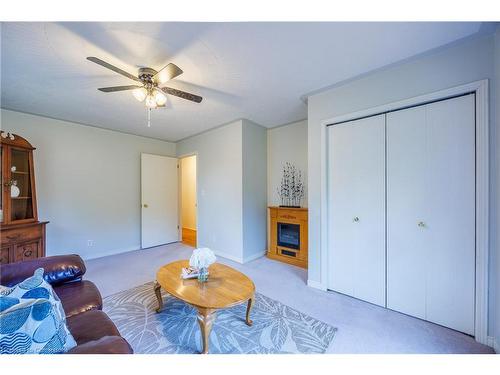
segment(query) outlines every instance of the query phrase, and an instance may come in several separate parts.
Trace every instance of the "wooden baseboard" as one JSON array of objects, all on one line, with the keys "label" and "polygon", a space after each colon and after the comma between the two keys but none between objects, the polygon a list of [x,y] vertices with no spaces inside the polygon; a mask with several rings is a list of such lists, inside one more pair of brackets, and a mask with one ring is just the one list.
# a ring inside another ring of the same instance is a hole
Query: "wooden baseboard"
[{"label": "wooden baseboard", "polygon": [[183,243],[190,246],[195,247],[197,246],[197,242],[196,240],[197,236],[196,234],[196,230],[191,229],[187,228],[182,228],[182,243]]}]

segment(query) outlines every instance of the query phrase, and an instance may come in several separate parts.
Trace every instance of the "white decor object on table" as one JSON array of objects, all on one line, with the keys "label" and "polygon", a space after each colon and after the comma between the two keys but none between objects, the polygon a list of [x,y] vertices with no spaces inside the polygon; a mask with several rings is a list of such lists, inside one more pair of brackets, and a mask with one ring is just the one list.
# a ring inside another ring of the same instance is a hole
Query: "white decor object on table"
[{"label": "white decor object on table", "polygon": [[198,279],[201,283],[207,281],[208,277],[208,267],[216,261],[216,257],[213,251],[208,248],[199,248],[194,250],[189,262],[190,266],[198,269],[199,271],[198,275]]}]

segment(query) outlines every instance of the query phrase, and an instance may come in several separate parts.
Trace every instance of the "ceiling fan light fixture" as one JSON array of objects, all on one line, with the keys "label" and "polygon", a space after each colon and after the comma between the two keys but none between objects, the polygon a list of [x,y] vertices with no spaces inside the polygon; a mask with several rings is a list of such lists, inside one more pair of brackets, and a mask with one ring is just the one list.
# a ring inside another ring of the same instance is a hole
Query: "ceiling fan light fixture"
[{"label": "ceiling fan light fixture", "polygon": [[149,94],[148,94],[145,99],[145,103],[146,107],[151,108],[155,108],[157,107],[157,103],[155,98],[153,95]]},{"label": "ceiling fan light fixture", "polygon": [[156,90],[155,95],[155,99],[156,103],[158,106],[162,106],[166,104],[167,100],[167,96],[160,91],[158,90]]},{"label": "ceiling fan light fixture", "polygon": [[142,88],[138,88],[133,90],[132,93],[133,95],[138,101],[143,102],[146,98],[147,94],[147,90],[143,87]]}]

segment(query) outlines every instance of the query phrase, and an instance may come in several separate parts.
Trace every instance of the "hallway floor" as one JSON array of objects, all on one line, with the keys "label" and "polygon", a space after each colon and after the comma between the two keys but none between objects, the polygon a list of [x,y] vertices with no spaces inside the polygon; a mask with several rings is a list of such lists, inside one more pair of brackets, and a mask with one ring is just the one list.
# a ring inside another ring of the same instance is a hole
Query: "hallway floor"
[{"label": "hallway floor", "polygon": [[[478,343],[471,337],[444,327],[370,304],[338,293],[320,291],[306,285],[307,270],[268,259],[264,257],[242,265],[223,258],[218,258],[219,262],[232,266],[252,278],[259,292],[338,328],[336,336],[328,351],[330,353],[493,353],[493,349]],[[104,297],[154,280],[156,271],[160,266],[175,260],[190,258],[192,248],[181,243],[175,243],[154,248],[129,252],[86,261],[87,271],[85,277],[97,284]]]}]

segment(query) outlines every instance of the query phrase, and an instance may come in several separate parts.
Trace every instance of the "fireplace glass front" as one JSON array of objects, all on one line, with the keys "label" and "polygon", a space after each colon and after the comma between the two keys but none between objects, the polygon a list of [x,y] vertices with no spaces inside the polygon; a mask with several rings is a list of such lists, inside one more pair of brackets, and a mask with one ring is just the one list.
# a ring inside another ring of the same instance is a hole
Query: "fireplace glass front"
[{"label": "fireplace glass front", "polygon": [[277,235],[278,242],[278,246],[281,246],[285,247],[300,250],[300,224],[279,223],[278,221],[277,226],[278,237]]}]

